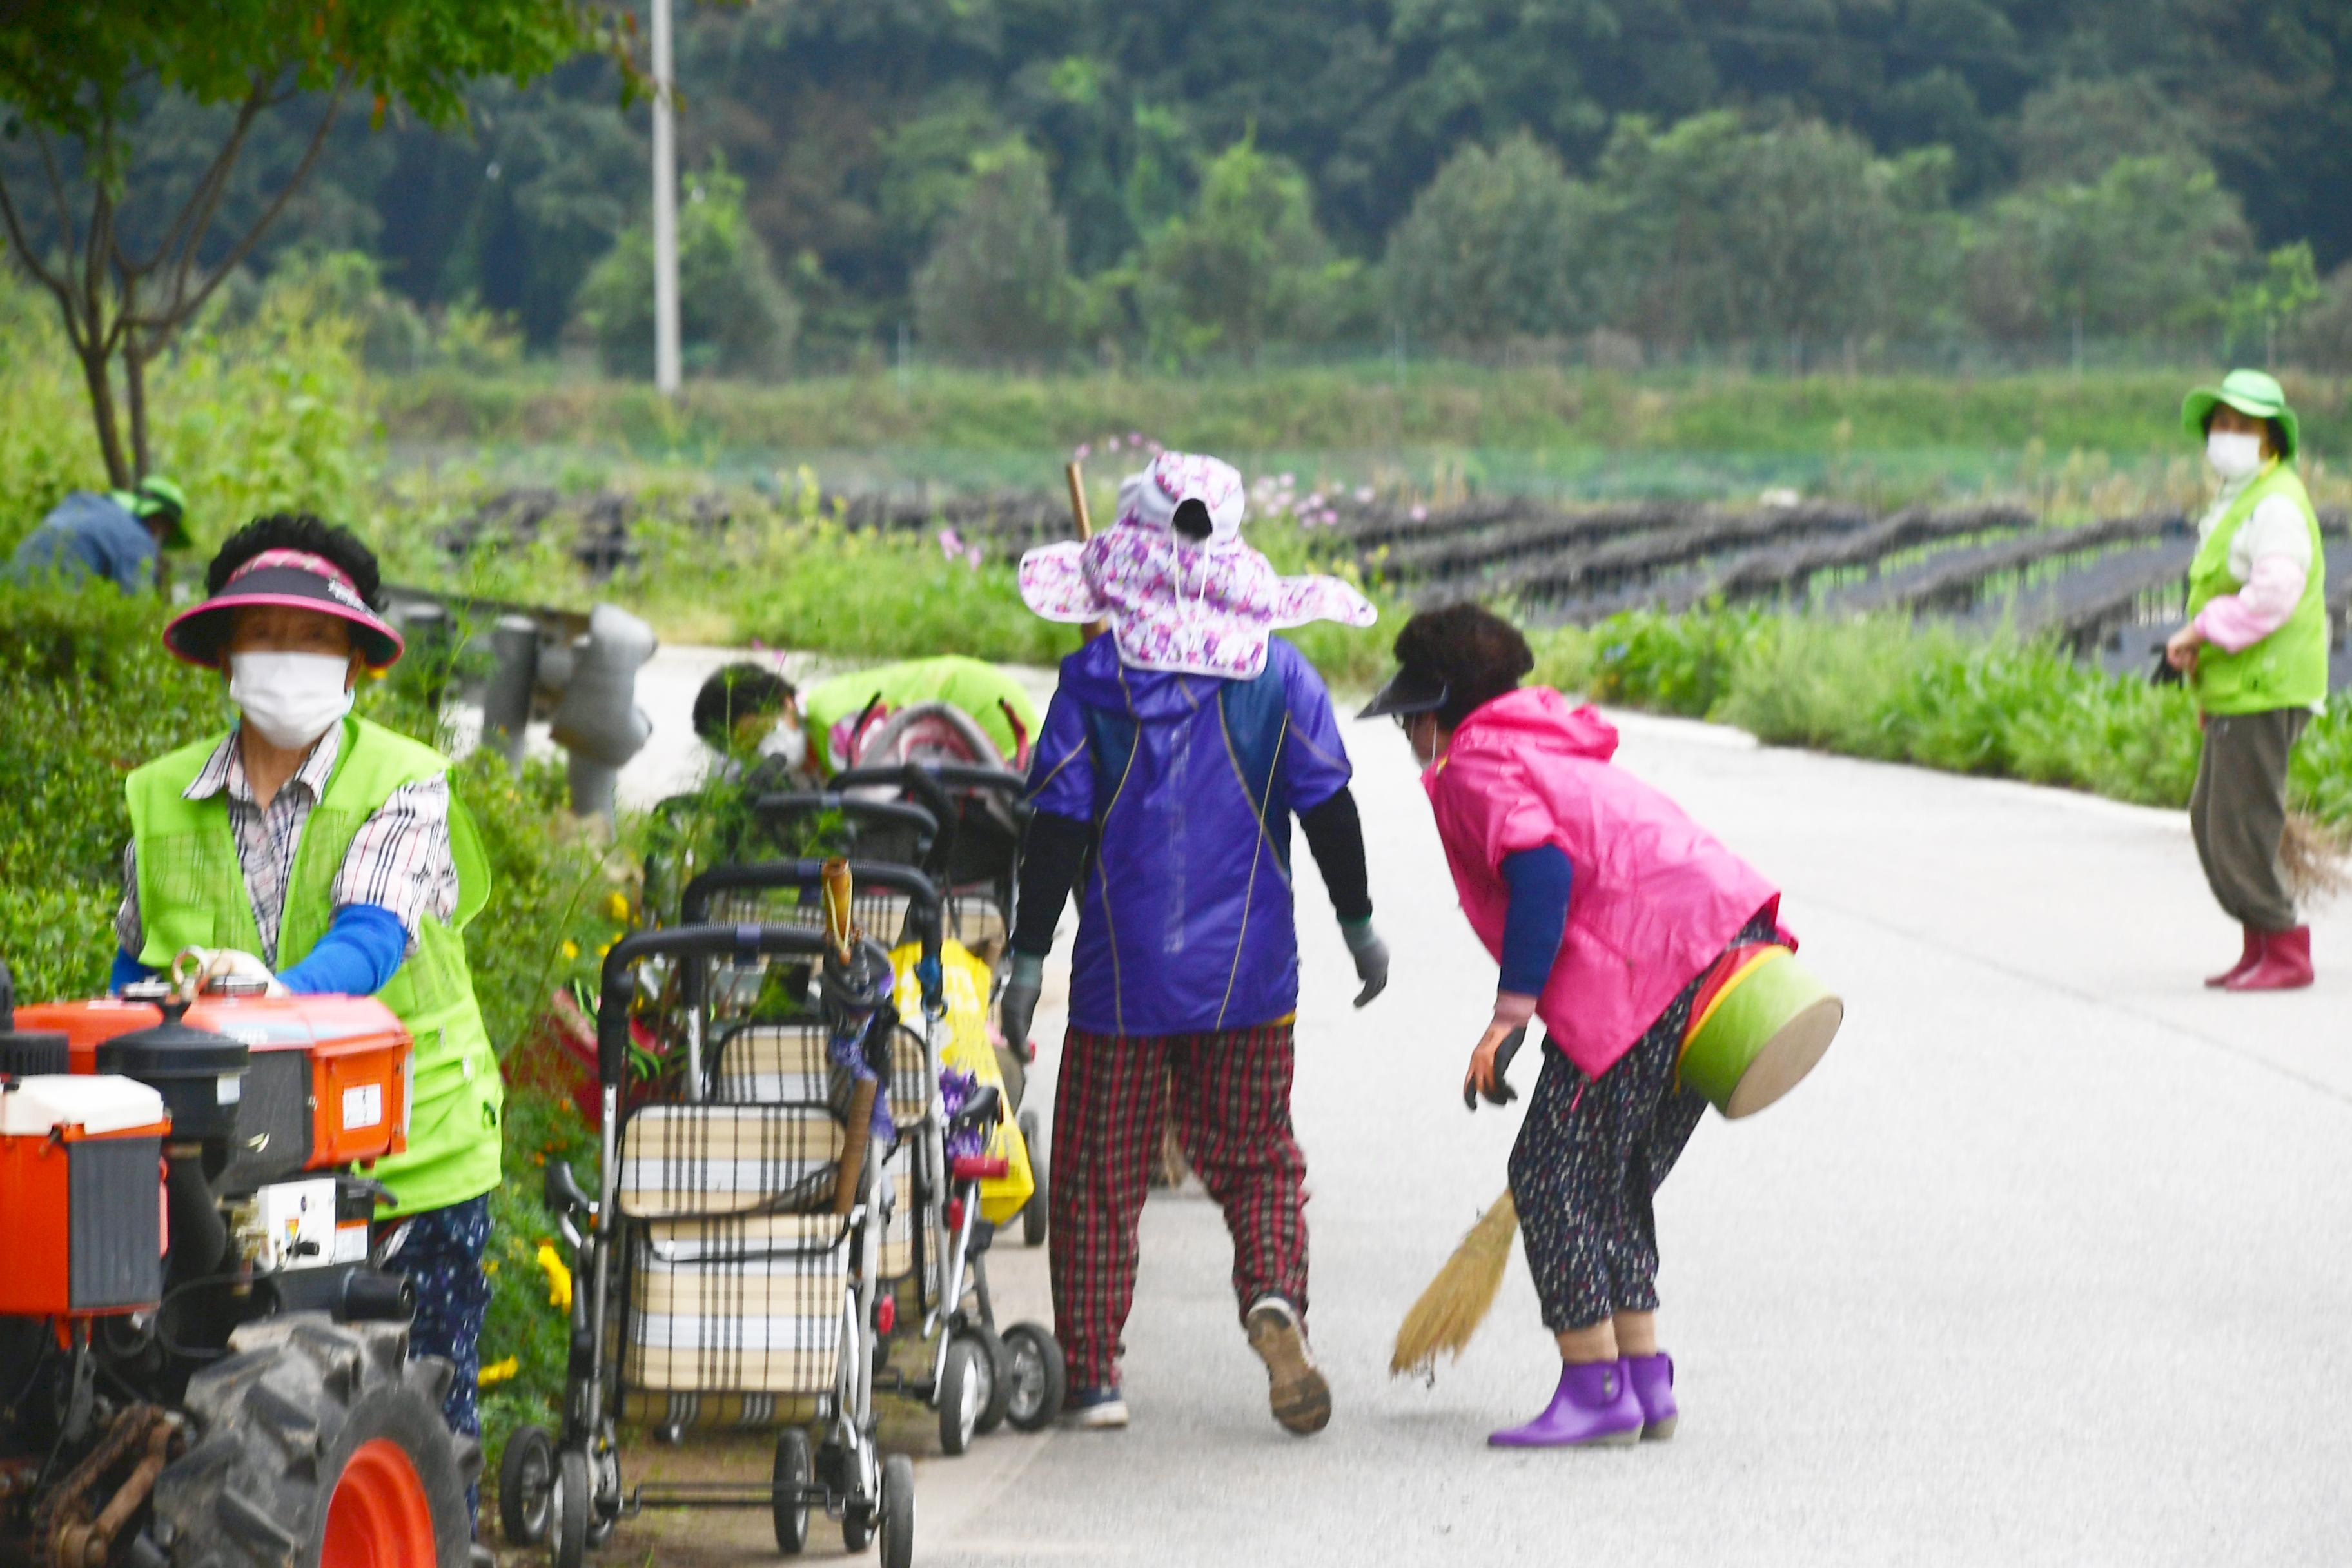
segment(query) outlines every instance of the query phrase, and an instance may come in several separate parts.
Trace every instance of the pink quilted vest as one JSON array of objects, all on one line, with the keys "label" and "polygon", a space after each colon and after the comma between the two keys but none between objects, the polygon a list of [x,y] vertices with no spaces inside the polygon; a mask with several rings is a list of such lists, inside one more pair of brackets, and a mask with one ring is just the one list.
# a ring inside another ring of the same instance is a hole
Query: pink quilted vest
[{"label": "pink quilted vest", "polygon": [[1696,824],[1668,797],[1612,764],[1618,731],[1591,706],[1573,706],[1556,689],[1529,687],[1509,692],[1475,710],[1454,731],[1448,753],[1422,775],[1464,910],[1480,940],[1499,962],[1509,893],[1500,865],[1508,855],[1549,844],[1562,849],[1572,866],[1573,880],[1565,940],[1537,1008],[1550,1040],[1585,1074],[1597,1077],[1612,1066],[1759,911],[1777,912],[1779,889]]}]

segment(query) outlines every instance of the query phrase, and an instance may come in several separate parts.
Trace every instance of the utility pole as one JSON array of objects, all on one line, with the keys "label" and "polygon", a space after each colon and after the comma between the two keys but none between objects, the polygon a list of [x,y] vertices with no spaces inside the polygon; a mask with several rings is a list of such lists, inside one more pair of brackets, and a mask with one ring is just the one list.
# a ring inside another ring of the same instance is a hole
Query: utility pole
[{"label": "utility pole", "polygon": [[652,0],[653,128],[653,228],[655,279],[655,364],[657,391],[675,397],[681,381],[679,305],[677,284],[677,183],[675,139],[675,77],[673,57],[671,0]]}]

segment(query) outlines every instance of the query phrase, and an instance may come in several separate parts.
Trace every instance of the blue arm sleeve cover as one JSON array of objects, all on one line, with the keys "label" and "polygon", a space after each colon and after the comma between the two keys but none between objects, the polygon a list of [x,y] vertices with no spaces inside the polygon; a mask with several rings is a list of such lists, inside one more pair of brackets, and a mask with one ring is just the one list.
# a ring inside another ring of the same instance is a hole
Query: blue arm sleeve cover
[{"label": "blue arm sleeve cover", "polygon": [[335,910],[329,931],[302,960],[278,974],[279,982],[295,994],[373,994],[390,980],[404,957],[408,936],[398,916],[385,907],[367,904],[346,904]]},{"label": "blue arm sleeve cover", "polygon": [[1549,844],[1506,856],[1501,868],[1511,891],[1505,926],[1498,990],[1538,996],[1543,991],[1563,940],[1572,879],[1572,868],[1563,850]]},{"label": "blue arm sleeve cover", "polygon": [[156,973],[130,953],[119,948],[112,963],[109,983],[109,991],[119,994],[124,986],[151,977]]}]

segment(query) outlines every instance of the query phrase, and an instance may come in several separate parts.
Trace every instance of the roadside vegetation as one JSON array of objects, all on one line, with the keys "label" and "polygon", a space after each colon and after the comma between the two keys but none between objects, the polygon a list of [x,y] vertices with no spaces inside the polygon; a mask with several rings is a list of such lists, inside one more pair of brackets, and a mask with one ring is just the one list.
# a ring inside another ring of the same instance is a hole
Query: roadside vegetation
[{"label": "roadside vegetation", "polygon": [[[197,323],[155,371],[154,466],[182,480],[206,544],[258,510],[304,507],[353,524],[378,545],[390,578],[484,597],[582,605],[606,597],[647,614],[670,638],[803,648],[858,659],[945,652],[1045,665],[1076,641],[1020,606],[1011,565],[940,531],[853,531],[827,509],[812,468],[771,467],[730,489],[724,529],[696,514],[711,448],[898,441],[1001,454],[1041,489],[1066,451],[1124,425],[1212,449],[1379,446],[1398,439],[1517,451],[1528,463],[1557,448],[1830,452],[1881,447],[1986,455],[2014,440],[2052,507],[2110,505],[2117,487],[2164,496],[2194,487],[2168,416],[2182,377],[2149,372],[1972,381],[1453,368],[1386,380],[1362,366],[1186,379],[864,374],[778,387],[699,384],[674,414],[633,388],[520,368],[473,317],[439,322],[432,351],[453,368],[384,379],[365,369],[372,284],[330,263],[242,292]],[[2050,647],[1884,620],[1834,621],[1717,609],[1535,632],[1540,679],[1601,700],[1740,725],[1768,742],[2061,785],[2164,806],[2184,802],[2198,755],[2194,719],[2181,692],[2087,671]],[[0,586],[0,703],[30,721],[0,757],[0,949],[27,997],[93,994],[104,985],[127,823],[121,789],[128,769],[226,719],[218,679],[169,660],[159,643],[164,607],[99,586],[70,595]],[[558,773],[474,754],[455,777],[489,846],[497,887],[467,939],[493,1039],[509,1052],[531,1033],[554,991],[593,977],[599,954],[635,920],[636,825],[609,838],[570,817]],[[593,1141],[564,1095],[523,1089],[511,1100],[485,1360],[492,1436],[551,1409],[564,1356],[559,1286],[538,1255],[553,1229],[537,1197],[546,1159],[593,1159]],[[37,299],[0,275],[0,552],[69,490],[102,474],[75,365]],[[495,471],[499,443],[562,439],[578,461],[582,429],[625,448],[642,437],[655,458],[619,454],[546,477],[575,491],[628,474],[644,504],[628,560],[592,574],[568,526],[451,547]],[[1391,587],[1339,558],[1299,480],[1265,491],[1251,537],[1286,571],[1349,571],[1391,613],[1370,632],[1314,626],[1296,638],[1339,688],[1363,690],[1381,674],[1400,604]],[[2352,705],[2340,700],[2298,749],[2293,788],[2297,809],[2340,828],[2352,825]],[[446,744],[421,663],[368,692],[364,712]],[[2347,437],[2346,382],[2293,381],[2316,453]],[[384,430],[467,453],[433,467],[400,463]],[[1099,515],[1120,464],[1103,453],[1092,467]],[[1394,478],[1398,493],[1438,493],[1429,480]]]}]

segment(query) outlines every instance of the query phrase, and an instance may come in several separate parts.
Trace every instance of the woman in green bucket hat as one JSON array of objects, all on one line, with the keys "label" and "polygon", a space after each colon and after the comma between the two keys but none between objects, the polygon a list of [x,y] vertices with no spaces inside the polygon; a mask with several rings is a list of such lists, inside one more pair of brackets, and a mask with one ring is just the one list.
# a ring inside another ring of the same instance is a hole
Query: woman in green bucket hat
[{"label": "woman in green bucket hat", "polygon": [[2183,429],[2201,437],[2221,487],[2200,523],[2200,546],[2189,573],[2189,622],[2167,642],[2167,660],[2185,677],[2198,702],[2204,745],[2189,807],[2195,842],[2210,885],[2221,904],[2243,928],[2243,946],[2238,963],[2205,984],[2240,992],[2297,988],[2314,982],[2308,928],[2301,922],[2280,867],[2290,753],[2303,731],[2327,699],[2330,634],[2325,605],[2324,560],[2315,512],[2294,468],[2300,425],[2276,380],[2259,371],[2240,368],[2218,385],[2191,390],[2182,405]]}]

